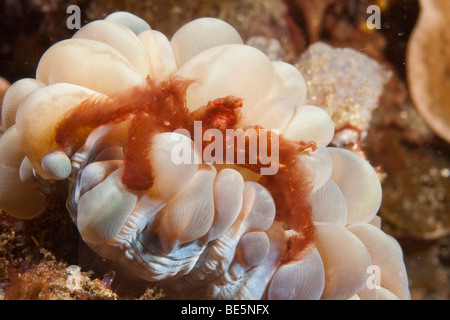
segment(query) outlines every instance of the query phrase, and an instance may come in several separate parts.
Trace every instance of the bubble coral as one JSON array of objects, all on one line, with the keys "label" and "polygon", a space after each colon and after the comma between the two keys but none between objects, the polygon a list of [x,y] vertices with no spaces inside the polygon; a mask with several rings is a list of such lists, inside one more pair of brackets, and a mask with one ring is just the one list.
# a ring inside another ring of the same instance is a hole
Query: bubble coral
[{"label": "bubble coral", "polygon": [[[116,12],[101,20],[88,23],[70,39],[56,43],[45,52],[38,65],[35,79],[22,79],[13,84],[6,94],[2,110],[7,130],[1,137],[0,171],[0,207],[16,218],[32,218],[45,211],[46,195],[55,188],[54,181],[68,180],[67,207],[84,241],[101,256],[121,264],[129,276],[157,283],[165,288],[170,298],[238,299],[342,299],[353,298],[408,299],[410,295],[400,245],[380,229],[380,219],[376,216],[381,200],[381,185],[376,173],[367,161],[347,150],[327,146],[334,134],[333,120],[322,108],[305,104],[306,85],[300,72],[288,63],[270,60],[263,52],[244,44],[236,30],[226,22],[213,18],[201,18],[184,25],[169,40],[138,17],[125,12]],[[252,140],[280,155],[276,159],[251,158],[246,151]],[[245,144],[229,147],[230,129],[245,134]],[[173,156],[181,151],[189,153],[191,161],[176,163]],[[201,155],[216,145],[214,161],[206,161]],[[209,128],[224,134],[221,139],[208,136]],[[196,122],[201,124],[200,143],[196,140]],[[270,167],[275,167],[275,174],[261,174]],[[372,270],[375,266],[379,271],[374,281]],[[246,161],[232,161],[240,156]],[[265,137],[260,133],[269,128]]]}]

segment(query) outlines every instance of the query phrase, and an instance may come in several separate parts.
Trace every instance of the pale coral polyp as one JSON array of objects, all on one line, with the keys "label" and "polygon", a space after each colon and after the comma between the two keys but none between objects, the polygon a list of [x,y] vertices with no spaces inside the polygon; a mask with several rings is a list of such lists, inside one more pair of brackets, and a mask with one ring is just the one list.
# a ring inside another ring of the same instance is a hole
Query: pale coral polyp
[{"label": "pale coral polyp", "polygon": [[[0,208],[19,218],[33,218],[45,209],[46,181],[69,179],[67,207],[85,242],[101,256],[121,264],[129,276],[159,283],[171,298],[244,299],[285,299],[410,298],[406,272],[398,244],[372,223],[381,202],[381,185],[374,170],[367,161],[347,150],[327,147],[334,134],[333,122],[326,112],[315,106],[305,106],[306,86],[300,71],[285,62],[272,61],[262,52],[245,44],[232,26],[218,19],[204,18],[192,21],[180,29],[170,41],[140,18],[125,12],[119,12],[85,26],[70,39],[54,44],[42,57],[36,72],[36,79],[20,80],[8,89],[3,107],[9,129],[0,137],[1,152],[0,157]],[[235,128],[259,126],[280,131],[282,139],[280,157],[281,177],[260,177],[255,167],[232,164],[223,165],[200,163],[201,153],[190,138],[174,131],[185,120],[208,107],[208,103],[229,95],[242,100]],[[151,183],[141,188],[129,188],[121,178],[130,165],[130,149],[140,133],[148,134],[144,158],[152,172]],[[169,156],[181,140],[197,159],[192,164],[175,165]],[[99,110],[105,106],[118,109],[105,119],[83,124],[71,123],[83,103],[90,110],[84,114],[93,117],[109,114]],[[185,101],[177,105],[177,94],[160,95],[159,84],[170,92],[179,87],[179,79],[187,79]],[[174,115],[141,106],[153,100],[166,99],[167,105],[174,106]],[[376,289],[369,288],[367,268],[375,263],[382,272]],[[126,107],[126,100],[134,92],[149,96],[150,101]],[[67,134],[64,147],[56,141],[63,121],[76,131]],[[280,184],[292,178],[293,194],[279,194]],[[137,123],[157,123],[160,131],[147,133],[148,127],[134,127]],[[303,211],[281,215],[290,208]]]}]

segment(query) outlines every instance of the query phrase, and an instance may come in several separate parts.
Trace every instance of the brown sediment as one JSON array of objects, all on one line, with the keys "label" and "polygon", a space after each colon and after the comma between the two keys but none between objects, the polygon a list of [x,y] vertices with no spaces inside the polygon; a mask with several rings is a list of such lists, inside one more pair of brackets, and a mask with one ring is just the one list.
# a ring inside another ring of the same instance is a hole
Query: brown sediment
[{"label": "brown sediment", "polygon": [[70,111],[68,115],[57,126],[55,139],[61,148],[67,152],[81,147],[91,131],[100,126],[110,123],[119,123],[127,119],[132,120],[128,135],[128,140],[124,148],[125,162],[122,180],[125,186],[133,190],[146,190],[152,186],[154,177],[151,165],[151,142],[154,135],[164,132],[171,132],[177,129],[186,129],[191,135],[195,134],[194,123],[199,120],[202,124],[202,152],[213,141],[203,141],[203,135],[207,129],[218,129],[222,132],[223,164],[227,159],[227,129],[244,130],[253,129],[258,148],[266,148],[266,156],[272,155],[272,139],[277,138],[275,146],[279,147],[278,157],[275,162],[266,163],[258,154],[255,159],[249,159],[250,136],[245,135],[245,150],[238,144],[234,144],[233,155],[235,159],[244,152],[245,162],[236,164],[258,173],[265,167],[278,166],[276,174],[263,176],[261,183],[270,191],[277,209],[277,219],[285,224],[286,228],[297,232],[289,238],[283,259],[285,263],[297,260],[301,251],[313,241],[314,229],[309,198],[312,189],[309,179],[309,175],[298,156],[303,151],[310,148],[314,151],[316,147],[315,142],[293,142],[267,129],[262,137],[261,132],[265,129],[258,126],[242,128],[236,128],[240,118],[240,110],[243,106],[242,99],[230,96],[219,98],[191,113],[187,110],[185,97],[186,91],[192,81],[178,78],[160,82],[147,78],[144,85],[138,86],[109,99],[88,99]]}]

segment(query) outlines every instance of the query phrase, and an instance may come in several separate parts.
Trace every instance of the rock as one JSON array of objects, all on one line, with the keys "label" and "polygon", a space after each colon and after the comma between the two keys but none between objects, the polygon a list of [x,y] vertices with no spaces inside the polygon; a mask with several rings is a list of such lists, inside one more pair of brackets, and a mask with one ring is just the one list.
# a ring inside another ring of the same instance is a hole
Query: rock
[{"label": "rock", "polygon": [[360,144],[367,134],[373,111],[378,107],[379,98],[384,86],[392,74],[374,60],[353,49],[347,48],[334,48],[322,42],[316,42],[310,46],[295,65],[302,73],[307,84],[308,96],[306,103],[322,107],[331,115],[335,125],[335,136],[332,143],[340,147],[352,144]]}]

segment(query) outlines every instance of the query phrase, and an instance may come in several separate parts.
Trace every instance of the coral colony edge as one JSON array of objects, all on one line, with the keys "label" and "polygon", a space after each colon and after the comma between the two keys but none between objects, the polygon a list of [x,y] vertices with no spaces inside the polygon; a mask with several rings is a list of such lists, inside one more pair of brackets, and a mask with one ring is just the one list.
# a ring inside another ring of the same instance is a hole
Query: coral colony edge
[{"label": "coral colony edge", "polygon": [[328,146],[334,134],[333,120],[322,108],[306,104],[306,85],[300,72],[288,63],[270,60],[262,51],[244,44],[236,30],[226,22],[213,18],[201,18],[186,24],[169,39],[138,17],[126,12],[115,12],[104,19],[91,22],[76,32],[72,38],[53,44],[41,58],[34,78],[21,79],[10,86],[4,98],[2,116],[6,130],[0,138],[0,207],[10,215],[22,219],[34,218],[45,210],[48,196],[61,186],[67,187],[67,208],[85,243],[100,256],[120,264],[130,277],[152,282],[162,287],[169,298],[232,299],[410,299],[408,280],[399,243],[380,229],[381,220],[377,215],[381,200],[381,186],[377,173],[366,160],[348,150]]}]

